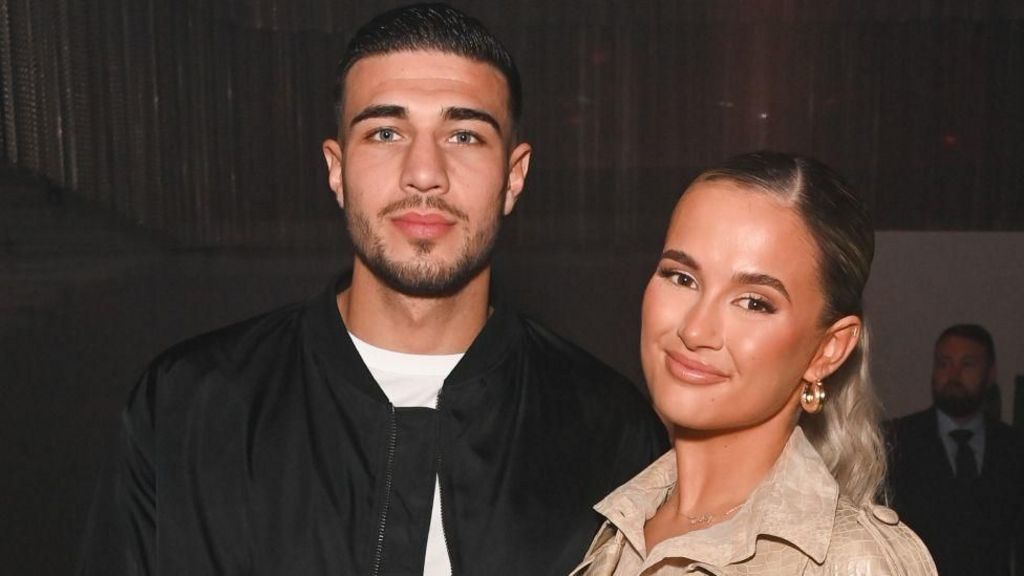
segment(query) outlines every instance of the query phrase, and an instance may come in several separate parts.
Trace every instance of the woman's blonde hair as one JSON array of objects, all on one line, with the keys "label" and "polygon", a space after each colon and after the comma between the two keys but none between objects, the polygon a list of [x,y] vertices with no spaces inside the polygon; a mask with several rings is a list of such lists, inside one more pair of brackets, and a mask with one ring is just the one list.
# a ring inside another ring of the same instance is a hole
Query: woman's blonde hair
[{"label": "woman's blonde hair", "polygon": [[[826,303],[820,320],[824,327],[845,316],[854,315],[863,319],[863,290],[867,281],[874,252],[874,233],[865,205],[838,174],[822,163],[810,157],[763,151],[732,158],[719,167],[704,171],[695,181],[729,180],[746,188],[772,194],[790,205],[800,216],[816,243],[819,276]],[[799,423],[838,483],[842,496],[861,506],[873,503],[878,497],[885,473],[884,446],[879,428],[880,406],[870,381],[867,325],[863,324],[855,350],[839,369],[824,381],[828,399],[821,413],[813,414],[802,413]]]}]

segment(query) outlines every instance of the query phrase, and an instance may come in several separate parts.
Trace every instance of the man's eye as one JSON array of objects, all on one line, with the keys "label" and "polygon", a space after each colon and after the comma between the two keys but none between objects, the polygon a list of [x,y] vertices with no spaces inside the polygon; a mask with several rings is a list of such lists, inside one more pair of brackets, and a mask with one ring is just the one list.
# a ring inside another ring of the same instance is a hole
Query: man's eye
[{"label": "man's eye", "polygon": [[466,131],[460,131],[455,133],[449,138],[449,142],[456,144],[471,144],[478,143],[480,140],[476,134]]},{"label": "man's eye", "polygon": [[371,133],[371,139],[376,141],[389,142],[394,141],[398,139],[398,134],[394,129],[388,128],[380,128]]}]

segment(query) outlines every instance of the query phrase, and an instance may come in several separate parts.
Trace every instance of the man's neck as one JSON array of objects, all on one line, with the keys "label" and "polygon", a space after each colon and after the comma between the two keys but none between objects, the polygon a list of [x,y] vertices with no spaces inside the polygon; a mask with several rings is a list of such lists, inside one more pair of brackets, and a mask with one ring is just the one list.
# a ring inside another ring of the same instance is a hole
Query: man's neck
[{"label": "man's neck", "polygon": [[465,352],[484,326],[488,315],[489,268],[484,269],[460,290],[453,295],[436,298],[415,297],[397,292],[382,282],[357,260],[354,266],[351,286],[337,296],[338,309],[349,331],[365,342],[384,349],[415,354],[449,354]]}]

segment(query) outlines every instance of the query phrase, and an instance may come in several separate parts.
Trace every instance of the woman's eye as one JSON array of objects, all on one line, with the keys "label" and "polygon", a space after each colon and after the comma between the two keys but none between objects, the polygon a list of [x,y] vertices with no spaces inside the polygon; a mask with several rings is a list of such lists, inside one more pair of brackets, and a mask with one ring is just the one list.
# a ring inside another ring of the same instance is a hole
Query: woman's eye
[{"label": "woman's eye", "polygon": [[450,137],[449,142],[457,144],[472,144],[477,143],[480,141],[477,135],[471,132],[465,131],[460,131],[455,133]]},{"label": "woman's eye", "polygon": [[681,271],[669,269],[662,269],[658,272],[661,277],[668,279],[671,283],[688,288],[695,288],[697,285],[695,278],[689,274]]},{"label": "woman's eye", "polygon": [[741,307],[750,311],[769,314],[776,312],[775,306],[769,301],[761,296],[743,296],[739,301]]}]

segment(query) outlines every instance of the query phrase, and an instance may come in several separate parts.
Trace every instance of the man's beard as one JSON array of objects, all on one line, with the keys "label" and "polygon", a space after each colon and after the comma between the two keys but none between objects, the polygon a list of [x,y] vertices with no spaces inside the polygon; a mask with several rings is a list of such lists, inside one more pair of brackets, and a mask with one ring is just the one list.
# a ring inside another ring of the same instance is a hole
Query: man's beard
[{"label": "man's beard", "polygon": [[[489,264],[500,226],[500,211],[495,212],[492,222],[486,223],[482,222],[479,230],[467,241],[461,254],[450,264],[429,261],[425,258],[431,253],[436,243],[430,240],[421,240],[413,243],[416,250],[416,258],[408,262],[397,262],[388,258],[383,238],[374,233],[370,220],[365,214],[352,210],[346,210],[347,223],[355,254],[374,275],[392,289],[408,296],[428,298],[440,298],[456,294]],[[417,197],[413,196],[388,205],[378,213],[378,220],[385,220],[388,214],[412,208],[430,208],[450,214],[463,222],[468,222],[468,216],[437,196]]]},{"label": "man's beard", "polygon": [[981,409],[985,395],[985,387],[981,388],[976,395],[969,391],[959,381],[949,381],[940,389],[933,389],[933,400],[936,407],[948,415],[955,418],[963,418],[973,415]]}]

